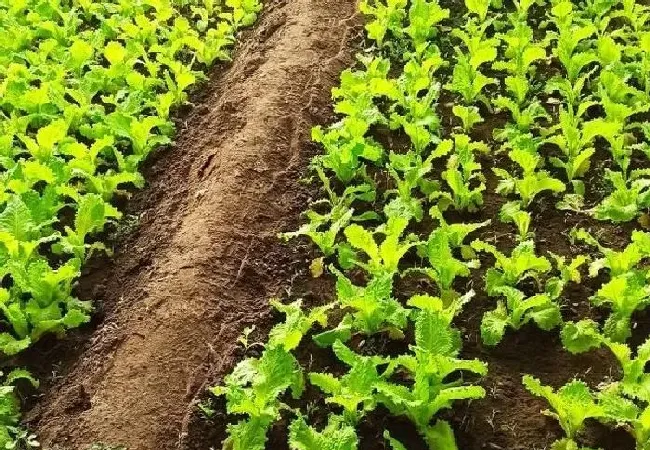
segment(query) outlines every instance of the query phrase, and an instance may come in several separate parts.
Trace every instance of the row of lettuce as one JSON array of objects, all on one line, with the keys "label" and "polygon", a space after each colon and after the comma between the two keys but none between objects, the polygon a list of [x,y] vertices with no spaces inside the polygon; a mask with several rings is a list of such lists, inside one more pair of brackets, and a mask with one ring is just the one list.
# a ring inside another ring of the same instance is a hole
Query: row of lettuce
[{"label": "row of lettuce", "polygon": [[[238,29],[252,23],[261,7],[259,0],[134,0],[130,1],[54,0],[0,0],[0,116],[0,309],[1,315],[0,350],[7,358],[25,350],[47,333],[59,334],[89,321],[92,305],[75,297],[73,291],[83,265],[92,252],[105,247],[92,238],[122,216],[111,201],[145,182],[139,172],[139,165],[156,146],[169,143],[174,130],[169,111],[187,101],[187,91],[204,77],[204,71],[215,61],[226,60]],[[13,386],[18,378],[38,383],[22,370],[14,370],[5,377],[0,392],[0,449],[36,445],[34,438],[19,428],[19,402]]]},{"label": "row of lettuce", "polygon": [[[482,288],[496,306],[482,318],[481,335],[485,347],[498,345],[506,334],[531,322],[543,330],[559,330],[565,349],[573,354],[607,346],[620,362],[622,376],[594,390],[578,379],[555,391],[529,375],[522,382],[532,394],[545,398],[567,436],[551,444],[554,450],[580,450],[580,433],[587,418],[630,431],[639,450],[650,449],[650,376],[645,369],[650,357],[650,340],[634,351],[626,343],[632,335],[634,313],[650,305],[647,262],[650,255],[650,234],[635,230],[627,247],[618,250],[603,246],[585,229],[570,230],[571,242],[585,253],[572,257],[536,251],[531,209],[551,199],[558,210],[571,210],[598,221],[621,223],[639,219],[650,204],[650,172],[642,167],[650,147],[647,113],[650,106],[650,9],[630,0],[609,0],[574,3],[567,0],[514,1],[512,9],[490,0],[465,0],[465,9],[455,17],[435,0],[365,0],[360,3],[371,48],[359,57],[358,69],[346,70],[333,94],[339,121],[326,129],[315,127],[312,138],[325,149],[311,164],[325,194],[306,212],[307,224],[283,238],[309,237],[323,254],[310,267],[316,277],[328,270],[336,279],[336,297],[327,305],[304,309],[300,301],[288,305],[272,302],[287,318],[272,329],[261,356],[244,359],[213,393],[226,399],[228,412],[239,419],[229,427],[224,449],[265,449],[269,429],[283,416],[291,416],[288,441],[291,450],[351,450],[359,447],[358,424],[380,406],[395,416],[409,418],[430,450],[457,449],[451,425],[436,416],[457,400],[480,399],[486,395],[477,378],[488,373],[485,362],[461,359],[461,335],[452,322],[475,293],[455,290],[485,261],[490,261]],[[468,217],[481,209],[487,182],[480,160],[496,161],[496,154],[505,155],[493,172],[499,181],[495,191],[505,198],[497,219],[514,227],[518,243],[507,251],[471,236],[489,229],[491,223],[449,223],[445,217]],[[589,278],[600,286],[589,302],[610,312],[602,325],[590,319],[566,323],[561,316],[568,284],[582,283],[587,267]],[[305,373],[294,353],[308,336],[318,346],[330,349],[347,371]],[[287,404],[301,397],[308,383],[322,392],[330,412],[326,426],[310,424],[310,415]],[[410,340],[408,353],[381,356],[354,338],[381,335],[390,340]],[[396,280],[411,277],[428,280],[430,288],[405,300],[396,289]],[[479,124],[499,122],[489,142],[477,140]],[[603,189],[584,181],[603,173],[611,185]],[[386,431],[385,437],[394,450],[406,448]]]}]

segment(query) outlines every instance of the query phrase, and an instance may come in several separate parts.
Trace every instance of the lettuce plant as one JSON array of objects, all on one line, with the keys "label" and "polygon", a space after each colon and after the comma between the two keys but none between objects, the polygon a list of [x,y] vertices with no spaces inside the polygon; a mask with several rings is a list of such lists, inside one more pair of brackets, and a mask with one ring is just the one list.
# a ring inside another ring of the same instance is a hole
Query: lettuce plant
[{"label": "lettuce plant", "polygon": [[523,206],[528,207],[533,201],[536,196],[545,191],[550,191],[554,193],[560,193],[566,191],[566,186],[562,181],[552,177],[547,171],[538,168],[542,162],[542,157],[537,152],[540,142],[531,135],[520,135],[507,144],[513,147],[508,153],[509,158],[520,167],[521,177],[514,176],[506,170],[501,168],[493,168],[493,172],[501,179],[496,191],[501,194],[509,194],[514,193],[518,195]]},{"label": "lettuce plant", "polygon": [[477,360],[464,360],[458,359],[461,344],[460,333],[450,325],[453,318],[460,310],[468,297],[457,299],[447,309],[441,299],[425,296],[417,296],[408,303],[416,308],[412,317],[415,323],[415,345],[411,347],[411,353],[399,356],[395,359],[395,369],[414,381],[412,385],[397,384],[390,381],[381,381],[376,385],[378,401],[386,407],[392,414],[406,416],[412,421],[431,449],[444,442],[451,449],[449,433],[440,434],[447,428],[442,422],[431,425],[434,416],[441,410],[449,407],[457,400],[482,398],[486,391],[480,386],[466,384],[462,379],[451,375],[463,372],[485,375],[488,366]]},{"label": "lettuce plant", "polygon": [[532,321],[541,329],[548,331],[558,326],[561,321],[560,307],[549,294],[537,294],[527,298],[524,293],[518,289],[507,286],[497,288],[496,293],[503,297],[506,301],[500,300],[497,304],[497,308],[484,314],[481,324],[481,336],[484,344],[490,346],[498,344],[503,338],[508,327],[518,331],[524,325]]},{"label": "lettuce plant", "polygon": [[431,51],[420,58],[414,58],[407,61],[401,75],[396,81],[398,95],[395,102],[391,107],[390,120],[391,129],[403,128],[405,133],[409,136],[416,152],[421,155],[429,145],[438,141],[440,122],[435,109],[440,89],[440,84],[437,80],[437,71],[445,63],[438,51]]},{"label": "lettuce plant", "polygon": [[603,245],[592,235],[584,228],[576,229],[571,230],[571,238],[574,243],[581,242],[597,250],[603,256],[592,261],[589,267],[589,273],[591,277],[596,277],[600,271],[607,270],[611,276],[617,276],[622,275],[634,269],[646,258],[650,256],[650,233],[639,231],[633,231],[630,242],[624,249],[620,250],[609,248]]},{"label": "lettuce plant", "polygon": [[370,19],[365,27],[369,38],[375,40],[379,45],[383,44],[387,35],[391,35],[397,38],[399,38],[403,32],[403,22],[406,17],[406,12],[407,0],[363,0],[360,4],[360,11]]},{"label": "lettuce plant", "polygon": [[[549,117],[543,106],[538,102],[532,102],[524,106],[524,101],[519,102],[510,98],[502,96],[497,96],[493,102],[494,106],[500,110],[508,111],[513,119],[514,122],[498,133],[499,140],[503,140],[518,133],[526,133],[532,130],[536,123],[540,119],[548,119]],[[525,85],[528,86],[528,81],[522,80]],[[513,93],[519,95],[521,94]]]},{"label": "lettuce plant", "polygon": [[266,441],[268,428],[280,417],[280,412],[285,406],[278,397],[290,390],[294,398],[299,398],[304,388],[304,378],[302,370],[292,352],[315,323],[325,326],[327,322],[326,307],[315,308],[306,315],[302,309],[300,301],[286,306],[274,300],[273,307],[286,315],[286,321],[275,326],[270,332],[269,339],[260,358],[249,358],[242,361],[234,368],[233,372],[225,377],[223,385],[210,388],[211,393],[218,397],[225,396],[228,413],[246,416],[241,421],[228,426],[228,437],[223,446],[239,450],[264,450]]},{"label": "lettuce plant", "polygon": [[597,54],[591,50],[589,44],[589,38],[597,32],[597,28],[592,24],[583,24],[577,19],[573,4],[569,1],[564,0],[554,4],[551,10],[552,20],[558,32],[550,32],[550,38],[556,42],[553,52],[564,68],[569,82],[573,85],[578,82],[581,73],[585,67],[592,63],[597,61]]},{"label": "lettuce plant", "polygon": [[604,340],[619,362],[623,372],[623,379],[614,383],[607,389],[614,394],[623,397],[623,401],[629,402],[626,411],[626,415],[621,415],[617,418],[618,422],[623,424],[635,439],[637,450],[647,450],[650,446],[650,391],[649,387],[650,377],[646,370],[646,366],[650,360],[650,340],[647,340],[638,347],[634,357],[632,350],[626,345]]},{"label": "lettuce plant", "polygon": [[452,81],[446,88],[461,95],[463,101],[467,104],[471,104],[478,100],[487,101],[482,95],[484,88],[492,84],[496,84],[496,80],[489,78],[481,73],[477,67],[473,66],[469,58],[462,53],[457,56],[458,63],[454,66]]},{"label": "lettuce plant", "polygon": [[[352,222],[361,222],[369,220],[375,220],[380,217],[374,212],[367,212],[356,215],[352,206],[356,202],[371,203],[375,201],[376,197],[375,187],[368,183],[363,183],[346,187],[340,196],[336,193],[321,167],[315,166],[315,170],[322,184],[327,197],[311,203],[310,208],[305,214],[309,222],[301,226],[297,231],[279,234],[282,239],[287,240],[301,236],[307,236],[314,242],[325,256],[332,256],[336,251],[338,244],[337,240],[342,230]],[[325,208],[326,212],[318,212]]]},{"label": "lettuce plant", "polygon": [[606,410],[596,396],[584,382],[574,380],[556,390],[548,386],[544,386],[539,380],[526,374],[523,378],[524,387],[535,396],[544,398],[549,404],[551,409],[542,411],[542,413],[557,420],[568,438],[560,440],[553,444],[553,449],[562,450],[577,449],[581,448],[575,440],[582,429],[586,420],[592,418],[599,419],[606,416]]},{"label": "lettuce plant", "polygon": [[413,217],[419,222],[424,217],[423,204],[424,199],[416,195],[414,191],[419,191],[430,198],[440,192],[440,183],[428,176],[433,169],[434,161],[447,155],[453,148],[451,141],[442,141],[437,146],[425,159],[413,150],[400,154],[391,152],[387,168],[395,183],[395,189],[386,190],[385,195],[389,198],[394,197],[385,208],[389,211],[401,211],[400,214],[405,217]]},{"label": "lettuce plant", "polygon": [[442,8],[437,0],[412,0],[408,15],[408,25],[405,30],[407,35],[410,37],[411,45],[415,48],[416,54],[421,53],[421,49],[428,48],[433,38],[437,37],[439,25],[442,21],[449,18],[450,14],[450,9]]},{"label": "lettuce plant", "polygon": [[466,30],[456,29],[451,33],[462,42],[467,49],[467,53],[457,49],[456,63],[453,70],[451,82],[447,84],[446,88],[461,95],[465,104],[470,105],[479,100],[489,105],[489,100],[482,95],[484,88],[491,84],[495,84],[496,80],[485,76],[480,70],[482,65],[494,61],[497,56],[498,39],[488,38],[484,34],[490,22],[479,24],[473,20],[469,20]]},{"label": "lettuce plant", "polygon": [[387,331],[393,336],[400,337],[407,323],[408,311],[392,296],[393,284],[393,274],[382,274],[371,278],[365,286],[356,286],[343,274],[332,267],[331,269],[337,277],[336,292],[338,306],[348,313],[334,330],[326,331],[316,336],[316,342],[320,345],[331,345],[337,338],[346,342],[354,331],[370,335],[382,331]]},{"label": "lettuce plant", "polygon": [[624,423],[637,417],[638,411],[633,403],[617,394],[615,390],[607,388],[599,392],[592,391],[586,383],[575,379],[556,390],[548,386],[544,386],[537,378],[527,375],[523,377],[524,386],[534,395],[546,399],[552,409],[541,412],[557,420],[568,438],[555,441],[552,448],[560,450],[577,449],[583,448],[578,445],[577,440],[579,433],[583,430],[586,420],[595,419],[604,422]]},{"label": "lettuce plant", "polygon": [[528,93],[530,87],[527,80],[534,70],[533,62],[546,59],[546,49],[542,43],[536,43],[534,37],[532,29],[519,14],[511,14],[508,16],[511,27],[504,33],[500,34],[500,39],[506,44],[505,53],[505,60],[495,61],[491,66],[496,70],[507,71],[506,86],[518,86],[512,89],[514,99],[520,104],[524,102]]},{"label": "lettuce plant", "polygon": [[626,174],[631,162],[631,158],[634,148],[628,144],[630,137],[626,130],[628,124],[628,120],[635,114],[642,112],[640,107],[631,107],[621,103],[617,103],[611,99],[607,93],[601,91],[601,103],[607,115],[605,118],[594,119],[584,124],[583,131],[585,139],[591,140],[597,136],[604,138],[609,145],[609,150],[616,163]]},{"label": "lettuce plant", "polygon": [[442,191],[430,193],[430,198],[439,197],[438,204],[439,208],[444,209],[450,206],[457,210],[476,211],[483,203],[482,193],[485,189],[485,179],[481,171],[481,165],[476,159],[475,153],[488,153],[488,146],[482,142],[472,142],[469,136],[457,133],[454,137],[454,150],[447,162],[446,170],[441,175],[452,193]]},{"label": "lettuce plant", "polygon": [[[614,48],[610,53],[615,53],[615,56],[601,56],[601,64],[606,67],[599,72],[597,88],[595,91],[595,95],[600,98],[601,103],[608,121],[621,121],[626,119],[637,113],[647,111],[647,107],[644,103],[646,97],[645,93],[630,83],[630,79],[634,72],[623,67],[620,61],[622,54],[617,44],[611,43]],[[608,64],[604,59],[614,60]],[[614,41],[611,38],[607,42]]]},{"label": "lettuce plant", "polygon": [[532,101],[528,99],[535,68],[533,63],[546,58],[546,51],[543,44],[535,43],[532,29],[527,25],[524,6],[517,13],[513,13],[508,16],[511,26],[508,31],[499,35],[501,40],[506,44],[505,59],[496,61],[492,65],[492,69],[504,71],[507,75],[504,82],[510,97],[498,96],[494,101],[494,105],[499,109],[509,111],[514,123],[509,123],[504,130],[498,132],[500,139],[504,140],[514,134],[530,132],[539,119],[548,119],[548,115],[539,101]]},{"label": "lettuce plant", "polygon": [[605,338],[603,340],[615,356],[621,366],[623,377],[618,383],[623,393],[629,397],[639,399],[645,402],[650,401],[650,386],[648,383],[650,380],[650,375],[646,370],[647,363],[650,362],[650,339],[646,339],[636,350],[636,356],[627,345],[614,342]]},{"label": "lettuce plant", "polygon": [[[360,267],[373,276],[393,275],[397,273],[400,261],[409,250],[417,244],[411,236],[403,236],[410,220],[396,212],[389,216],[387,222],[371,231],[358,224],[352,224],[345,228],[344,233],[348,246],[354,250],[353,255],[349,257],[351,263]],[[383,236],[383,240],[379,243],[376,236]],[[365,257],[359,257],[362,253]]]},{"label": "lettuce plant", "polygon": [[377,56],[366,56],[362,55],[357,57],[360,66],[358,70],[347,69],[341,73],[339,85],[332,90],[332,98],[336,101],[335,112],[344,116],[360,120],[369,124],[385,124],[387,120],[374,101],[381,98],[396,99],[400,94],[396,81],[390,78],[391,65],[390,60]]},{"label": "lettuce plant", "polygon": [[255,449],[264,450],[267,438],[267,432],[272,423],[279,419],[282,405],[278,397],[290,389],[294,398],[299,398],[304,387],[303,373],[293,355],[281,347],[276,347],[265,350],[261,357],[256,359],[247,359],[239,363],[232,372],[226,377],[224,386],[218,386],[211,389],[212,394],[216,396],[225,396],[227,403],[227,413],[248,416],[235,424],[228,426],[228,438],[223,444],[231,448],[240,450],[249,449]]},{"label": "lettuce plant", "polygon": [[[636,53],[636,57],[631,64],[633,71],[640,81],[646,96],[650,95],[650,77],[648,74],[648,68],[650,68],[650,33],[637,26],[639,25],[634,22],[636,26],[632,32],[630,38],[634,40],[637,45],[627,45],[625,49],[627,53]],[[630,5],[630,2],[621,2],[627,5],[622,11],[622,16],[631,21],[642,20],[647,20],[648,14],[646,6],[634,4]]]},{"label": "lettuce plant", "polygon": [[530,213],[521,209],[521,203],[516,201],[512,201],[504,204],[500,210],[499,215],[499,219],[501,222],[514,224],[517,228],[519,241],[525,241],[534,237],[534,233],[530,229],[531,222],[532,218]]},{"label": "lettuce plant", "polygon": [[479,107],[474,106],[454,105],[452,109],[453,114],[461,120],[462,124],[462,130],[466,135],[471,131],[474,125],[484,122],[484,120],[480,113]]},{"label": "lettuce plant", "polygon": [[486,290],[489,295],[494,295],[499,293],[499,289],[503,287],[515,287],[522,281],[528,279],[540,280],[542,275],[546,274],[551,271],[552,267],[551,263],[548,258],[536,254],[534,241],[522,241],[512,250],[510,256],[499,251],[495,246],[479,240],[476,240],[471,243],[471,247],[476,251],[491,254],[495,259],[495,264],[486,273]]},{"label": "lettuce plant", "polygon": [[556,128],[559,132],[547,139],[547,142],[554,144],[561,150],[564,158],[554,157],[550,158],[550,162],[556,167],[561,168],[565,171],[567,179],[571,182],[576,178],[582,178],[589,169],[592,156],[596,153],[592,143],[594,139],[584,135],[581,125],[583,124],[582,116],[590,104],[583,103],[578,108],[578,112],[574,113],[572,108],[566,109],[562,107],[559,113],[559,123]]},{"label": "lettuce plant", "polygon": [[631,322],[632,314],[638,310],[645,309],[650,303],[650,288],[647,284],[647,275],[644,271],[636,270],[614,277],[600,288],[590,300],[595,306],[608,306],[612,312],[606,321],[604,327],[605,334],[616,341],[622,342],[631,336],[632,326]]},{"label": "lettuce plant", "polygon": [[381,145],[368,136],[370,128],[377,124],[388,124],[388,118],[379,109],[375,102],[382,100],[396,101],[409,99],[414,100],[401,91],[397,81],[389,77],[391,67],[389,59],[378,57],[359,56],[359,62],[363,67],[358,70],[346,70],[341,74],[339,86],[333,89],[333,98],[337,101],[335,112],[343,116],[340,121],[325,129],[319,126],[312,128],[312,139],[324,147],[326,153],[315,158],[315,163],[333,172],[338,179],[346,184],[356,177],[363,177],[365,162],[380,163],[385,157],[385,152]]},{"label": "lettuce plant", "polygon": [[333,344],[332,348],[337,358],[349,367],[349,371],[339,378],[327,373],[309,373],[309,379],[311,384],[317,387],[326,394],[326,402],[342,407],[344,420],[348,423],[356,424],[366,413],[375,409],[378,399],[376,395],[377,386],[391,375],[394,367],[389,363],[389,359],[375,356],[363,356],[354,352],[339,341]]},{"label": "lettuce plant", "polygon": [[[495,285],[487,287],[491,296],[499,297],[496,309],[488,312],[483,317],[481,325],[481,334],[484,345],[494,346],[503,339],[507,328],[518,330],[527,323],[533,322],[542,330],[550,331],[562,323],[561,306],[561,299],[565,286],[570,282],[580,283],[581,279],[579,269],[586,261],[586,257],[579,256],[567,263],[565,258],[552,254],[555,264],[557,275],[547,278],[544,283],[544,291],[528,296],[520,289],[513,285],[501,284],[503,280],[502,275],[495,271],[486,277],[487,283],[491,282]],[[537,263],[528,263],[535,267]],[[494,279],[498,280],[495,284]],[[543,264],[542,260],[538,261]]]},{"label": "lettuce plant", "polygon": [[632,171],[630,176],[626,179],[623,173],[607,169],[605,175],[614,190],[590,211],[594,218],[603,221],[610,221],[616,223],[629,222],[640,216],[643,211],[650,207],[650,179],[648,176],[648,171],[643,169]]},{"label": "lettuce plant", "polygon": [[609,278],[590,300],[595,306],[607,306],[612,311],[604,326],[605,336],[617,342],[624,342],[631,334],[631,317],[634,312],[646,308],[650,302],[650,290],[647,285],[648,274],[642,263],[650,254],[650,234],[638,231],[633,233],[632,240],[628,246],[621,251],[613,250],[603,246],[583,228],[572,232],[573,239],[585,242],[592,247],[596,247],[603,257],[594,261],[590,265],[590,276],[595,277],[603,270],[607,270]]},{"label": "lettuce plant", "polygon": [[590,95],[584,95],[585,88],[589,83],[595,70],[593,69],[578,76],[578,78],[572,83],[568,78],[557,76],[547,81],[544,91],[549,94],[559,93],[566,105],[567,109],[571,109],[575,117],[582,117],[590,107],[596,104]]},{"label": "lettuce plant", "polygon": [[326,427],[320,432],[308,424],[303,416],[299,415],[296,419],[293,420],[289,428],[289,439],[288,443],[291,450],[310,450],[314,449],[331,450],[356,450],[358,447],[358,438],[355,428],[349,424],[340,416],[330,415]]},{"label": "lettuce plant", "polygon": [[327,131],[317,127],[312,130],[312,139],[323,146],[327,152],[319,158],[323,167],[332,171],[341,182],[348,183],[363,173],[363,161],[378,162],[384,158],[385,151],[377,142],[366,136],[371,125],[364,120],[352,117],[346,117],[338,124]]},{"label": "lettuce plant", "polygon": [[26,382],[34,387],[38,387],[38,381],[29,374],[26,370],[20,369],[15,369],[5,375],[1,373],[2,379],[2,384],[0,387],[0,446],[8,449],[21,448],[23,444],[27,449],[39,446],[34,436],[29,434],[21,428],[20,421],[20,399],[17,391],[16,384],[21,380]]},{"label": "lettuce plant", "polygon": [[487,225],[489,222],[470,224],[448,224],[438,209],[434,207],[431,211],[431,216],[440,223],[431,233],[427,241],[420,244],[419,249],[419,254],[427,259],[427,265],[410,270],[410,272],[423,273],[435,283],[441,296],[445,298],[453,298],[458,295],[453,287],[454,281],[460,277],[468,277],[471,273],[471,269],[479,268],[480,264],[477,259],[459,259],[456,253],[467,254],[468,247],[463,243],[470,234]]},{"label": "lettuce plant", "polygon": [[602,387],[602,395],[603,403],[610,412],[605,422],[615,422],[629,431],[635,439],[637,450],[646,450],[650,444],[650,392],[648,385],[650,375],[646,370],[646,366],[650,359],[650,340],[647,340],[638,347],[634,357],[632,349],[625,344],[615,342],[600,333],[598,324],[590,320],[583,320],[576,323],[567,323],[563,331],[562,340],[564,345],[571,353],[581,353],[605,344],[617,359],[622,369],[622,378],[614,381]]}]

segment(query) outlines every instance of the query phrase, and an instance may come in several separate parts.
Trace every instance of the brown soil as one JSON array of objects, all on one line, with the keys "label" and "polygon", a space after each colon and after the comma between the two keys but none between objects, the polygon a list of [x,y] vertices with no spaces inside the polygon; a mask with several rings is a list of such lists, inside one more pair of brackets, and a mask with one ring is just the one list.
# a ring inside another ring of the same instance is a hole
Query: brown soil
[{"label": "brown soil", "polygon": [[148,173],[149,187],[138,195],[139,227],[118,248],[114,261],[88,274],[79,291],[104,305],[105,318],[85,343],[68,340],[67,348],[86,345],[74,364],[50,367],[65,374],[56,376],[46,396],[27,416],[45,448],[84,449],[96,442],[126,445],[130,450],[177,449],[184,438],[188,413],[194,409],[194,399],[205,390],[208,372],[217,377],[233,367],[237,340],[246,325],[262,327],[271,320],[267,299],[289,288],[296,266],[305,263],[300,251],[283,246],[276,238],[277,231],[294,227],[307,198],[301,198],[298,181],[312,151],[307,146],[311,124],[329,120],[330,91],[342,69],[352,63],[351,42],[355,36],[356,6],[353,0],[278,0],[270,2],[255,32],[249,33],[230,68],[212,78],[201,105],[188,115],[174,149],[159,156]]}]

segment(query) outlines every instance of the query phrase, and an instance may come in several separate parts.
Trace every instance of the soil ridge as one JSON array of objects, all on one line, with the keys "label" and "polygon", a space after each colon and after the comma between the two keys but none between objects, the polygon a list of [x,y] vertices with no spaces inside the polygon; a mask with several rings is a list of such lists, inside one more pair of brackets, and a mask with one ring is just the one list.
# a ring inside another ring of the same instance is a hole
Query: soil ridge
[{"label": "soil ridge", "polygon": [[354,0],[293,0],[269,2],[260,22],[241,45],[230,68],[210,79],[203,100],[185,120],[173,149],[161,155],[148,171],[149,186],[136,196],[141,203],[139,228],[118,248],[114,261],[90,275],[82,282],[105,307],[106,314],[76,362],[71,365],[27,417],[45,448],[85,449],[95,442],[125,446],[130,450],[169,450],[181,447],[188,414],[209,378],[227,373],[234,365],[237,340],[246,325],[270,323],[268,298],[288,288],[297,266],[305,266],[304,255],[279,243],[277,232],[295,227],[308,199],[298,181],[310,157],[309,130],[314,123],[324,123],[330,119],[330,92],[341,70],[352,63],[351,32],[358,20]]}]

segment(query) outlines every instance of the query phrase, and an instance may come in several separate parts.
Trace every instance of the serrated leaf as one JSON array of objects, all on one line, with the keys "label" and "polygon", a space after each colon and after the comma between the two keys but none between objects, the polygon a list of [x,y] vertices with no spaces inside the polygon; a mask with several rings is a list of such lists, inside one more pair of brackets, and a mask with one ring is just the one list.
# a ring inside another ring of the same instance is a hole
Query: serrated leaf
[{"label": "serrated leaf", "polygon": [[308,425],[303,417],[300,415],[291,424],[289,428],[289,447],[293,450],[356,450],[358,447],[358,439],[355,428],[346,423],[342,417],[331,415],[328,418],[328,423],[322,431],[318,431],[312,427]]},{"label": "serrated leaf", "polygon": [[107,61],[112,65],[121,63],[126,59],[127,53],[125,49],[122,44],[116,41],[110,41],[105,47],[104,51],[104,55]]},{"label": "serrated leaf", "polygon": [[561,338],[565,349],[570,352],[575,354],[585,352],[600,346],[603,341],[603,338],[596,323],[590,320],[582,320],[578,322],[567,322],[564,326],[561,333]]},{"label": "serrated leaf", "polygon": [[506,329],[509,324],[507,309],[504,304],[500,302],[495,310],[486,312],[483,316],[480,329],[482,341],[486,346],[495,346],[502,340]]}]

